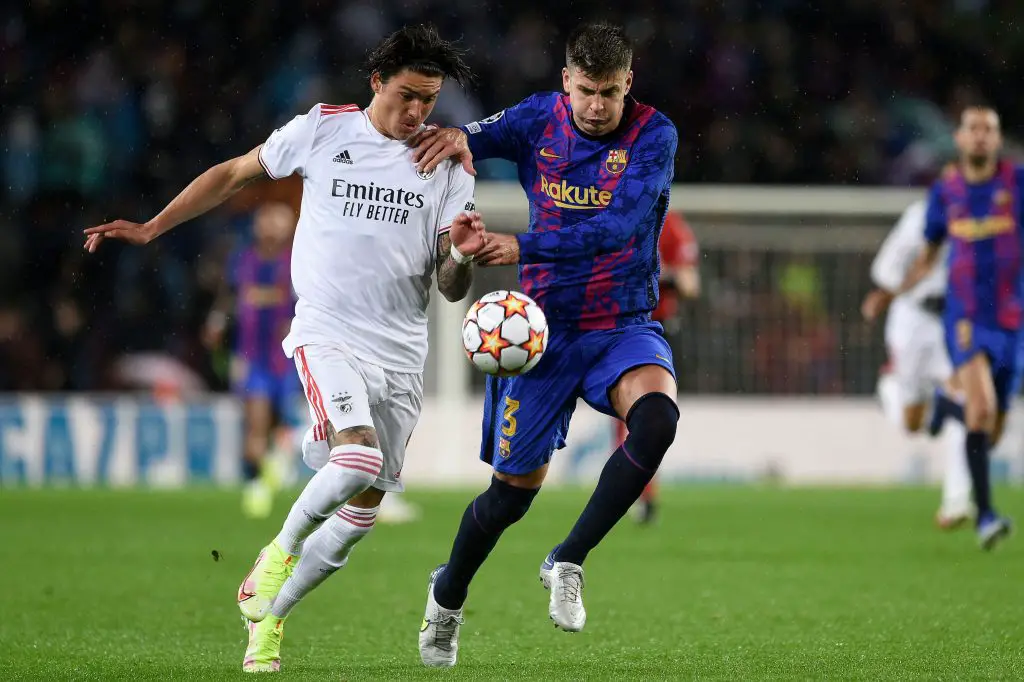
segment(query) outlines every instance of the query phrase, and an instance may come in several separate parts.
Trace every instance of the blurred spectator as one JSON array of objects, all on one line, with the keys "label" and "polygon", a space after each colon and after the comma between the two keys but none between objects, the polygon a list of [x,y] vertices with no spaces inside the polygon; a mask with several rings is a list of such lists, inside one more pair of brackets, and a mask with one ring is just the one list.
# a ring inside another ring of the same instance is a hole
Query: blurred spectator
[{"label": "blurred spectator", "polygon": [[[258,145],[276,127],[317,101],[366,103],[370,94],[359,64],[366,49],[400,24],[433,20],[445,34],[464,41],[480,81],[470,92],[447,91],[434,116],[440,122],[459,123],[495,112],[537,89],[559,89],[564,37],[573,24],[595,16],[560,2],[479,3],[468,0],[390,2],[301,0],[259,2],[27,0],[0,7],[0,178],[0,389],[75,389],[111,387],[117,352],[139,351],[163,353],[214,385],[219,384],[197,337],[219,272],[202,255],[236,233],[237,216],[253,208],[242,201],[178,231],[145,250],[113,249],[90,259],[78,258],[80,228],[115,217],[145,220],[206,167]],[[681,130],[676,179],[681,182],[914,184],[934,174],[950,153],[950,124],[965,101],[985,93],[1002,113],[1005,131],[1012,140],[1024,124],[1024,102],[1016,93],[1024,72],[1023,6],[1014,0],[838,0],[828,3],[764,0],[674,2],[643,0],[601,13],[601,17],[625,23],[636,41],[634,95],[666,112]],[[797,314],[809,349],[835,347],[834,330],[807,308],[775,301],[782,316]],[[835,384],[829,352],[815,350],[815,387]],[[481,179],[514,177],[501,162],[481,165]],[[708,374],[701,387],[727,386],[728,381]]]}]

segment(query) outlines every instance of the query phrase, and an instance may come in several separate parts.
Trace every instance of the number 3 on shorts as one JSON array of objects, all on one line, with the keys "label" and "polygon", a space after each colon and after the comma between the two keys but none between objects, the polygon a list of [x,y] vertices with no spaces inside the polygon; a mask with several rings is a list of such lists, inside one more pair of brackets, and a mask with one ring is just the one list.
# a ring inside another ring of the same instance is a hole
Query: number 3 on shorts
[{"label": "number 3 on shorts", "polygon": [[505,408],[503,416],[505,422],[501,429],[504,436],[511,438],[516,434],[517,428],[517,422],[514,415],[520,409],[520,402],[511,398],[506,396],[505,399]]}]

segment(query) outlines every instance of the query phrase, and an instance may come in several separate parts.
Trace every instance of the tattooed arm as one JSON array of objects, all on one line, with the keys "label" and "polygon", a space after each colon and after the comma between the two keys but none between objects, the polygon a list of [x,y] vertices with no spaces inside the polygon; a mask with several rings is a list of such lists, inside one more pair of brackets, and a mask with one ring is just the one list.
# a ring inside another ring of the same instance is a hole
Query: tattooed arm
[{"label": "tattooed arm", "polygon": [[468,294],[472,281],[472,261],[460,264],[455,261],[451,254],[452,243],[450,233],[446,232],[438,236],[437,243],[436,272],[439,291],[452,303],[461,300]]}]

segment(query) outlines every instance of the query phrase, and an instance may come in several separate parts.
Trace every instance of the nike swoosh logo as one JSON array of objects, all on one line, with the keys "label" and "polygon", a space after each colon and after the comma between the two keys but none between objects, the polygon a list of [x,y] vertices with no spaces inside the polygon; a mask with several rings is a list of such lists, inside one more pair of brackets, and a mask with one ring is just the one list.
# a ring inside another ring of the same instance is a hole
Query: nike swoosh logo
[{"label": "nike swoosh logo", "polygon": [[424,619],[421,624],[420,632],[422,632],[426,631],[429,626],[428,620]]},{"label": "nike swoosh logo", "polygon": [[663,361],[668,362],[669,360],[659,354],[655,354],[655,357]]},{"label": "nike swoosh logo", "polygon": [[547,158],[558,159],[563,158],[550,150],[550,149],[545,147],[541,149],[539,153],[541,157]]}]

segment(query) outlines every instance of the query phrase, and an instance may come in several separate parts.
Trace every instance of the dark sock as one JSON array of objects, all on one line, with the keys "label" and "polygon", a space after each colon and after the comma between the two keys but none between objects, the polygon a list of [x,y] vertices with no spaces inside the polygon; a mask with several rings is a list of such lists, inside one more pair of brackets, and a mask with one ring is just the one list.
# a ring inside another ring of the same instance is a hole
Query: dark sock
[{"label": "dark sock", "polygon": [[259,465],[246,459],[243,459],[242,468],[243,477],[245,481],[252,481],[259,477]]},{"label": "dark sock", "polygon": [[496,478],[492,478],[491,487],[471,502],[465,511],[453,545],[449,561],[434,584],[434,598],[441,607],[449,609],[460,609],[467,597],[469,585],[475,575],[497,543],[504,530],[523,517],[539,490],[518,488]]},{"label": "dark sock", "polygon": [[938,435],[946,418],[953,418],[962,423],[964,422],[964,409],[962,405],[949,397],[942,391],[937,390],[934,395],[932,415],[928,429],[929,433],[933,436]]},{"label": "dark sock", "polygon": [[679,413],[673,401],[665,394],[653,393],[640,398],[627,416],[629,435],[624,443],[611,456],[603,469],[595,490],[572,530],[555,552],[555,560],[582,565],[588,554],[627,512],[653,477],[664,455],[674,438]]},{"label": "dark sock", "polygon": [[944,408],[947,415],[955,419],[961,423],[965,422],[964,406],[960,403],[944,395],[943,394]]},{"label": "dark sock", "polygon": [[979,431],[973,431],[967,433],[966,442],[966,451],[969,470],[972,481],[975,502],[979,520],[993,512],[991,500],[989,463],[989,437],[987,433]]}]

